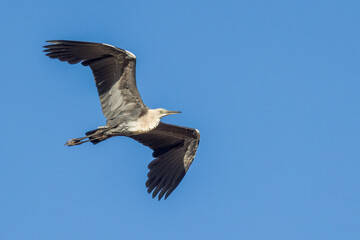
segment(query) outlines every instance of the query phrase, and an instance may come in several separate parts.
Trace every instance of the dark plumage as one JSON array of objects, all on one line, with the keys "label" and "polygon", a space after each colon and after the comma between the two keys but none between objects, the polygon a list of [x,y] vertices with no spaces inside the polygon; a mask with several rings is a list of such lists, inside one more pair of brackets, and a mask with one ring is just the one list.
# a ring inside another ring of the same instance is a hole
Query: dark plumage
[{"label": "dark plumage", "polygon": [[77,145],[90,141],[95,144],[114,136],[128,136],[152,149],[154,159],[149,165],[148,179],[146,185],[149,193],[153,192],[152,197],[158,196],[159,201],[165,194],[165,199],[169,196],[182,180],[191,164],[195,156],[200,137],[199,130],[167,124],[160,122],[161,117],[180,112],[161,109],[149,109],[143,102],[137,89],[135,77],[136,59],[135,55],[125,50],[106,44],[86,42],[57,40],[58,41],[48,41],[51,45],[44,46],[48,57],[74,64],[81,62],[83,66],[89,66],[93,72],[103,112],[107,120],[106,125],[87,132],[85,137],[78,138],[69,140],[66,145],[70,146]]}]

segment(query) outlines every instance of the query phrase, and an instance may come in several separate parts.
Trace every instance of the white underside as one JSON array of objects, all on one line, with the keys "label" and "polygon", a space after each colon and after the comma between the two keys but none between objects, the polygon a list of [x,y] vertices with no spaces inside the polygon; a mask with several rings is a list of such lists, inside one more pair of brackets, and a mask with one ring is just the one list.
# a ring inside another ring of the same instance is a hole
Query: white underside
[{"label": "white underside", "polygon": [[129,128],[128,129],[129,132],[138,134],[140,133],[144,133],[149,131],[152,130],[157,127],[160,122],[160,117],[157,113],[157,110],[149,109],[146,114],[136,120],[137,121],[130,122],[127,124]]},{"label": "white underside", "polygon": [[136,134],[145,133],[150,131],[157,127],[160,121],[161,120],[154,122],[142,122],[136,121],[128,123],[129,128],[128,129],[129,132]]}]

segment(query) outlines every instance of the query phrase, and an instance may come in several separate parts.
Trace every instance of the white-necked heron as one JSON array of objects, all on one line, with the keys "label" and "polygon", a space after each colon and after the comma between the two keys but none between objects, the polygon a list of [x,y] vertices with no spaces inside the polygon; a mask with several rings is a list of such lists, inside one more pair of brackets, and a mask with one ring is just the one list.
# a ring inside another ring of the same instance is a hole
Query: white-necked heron
[{"label": "white-necked heron", "polygon": [[66,146],[78,145],[89,141],[96,144],[114,136],[126,136],[134,139],[152,149],[154,160],[148,165],[149,171],[146,186],[154,198],[158,194],[159,201],[165,195],[165,199],[169,196],[182,180],[193,161],[199,143],[200,135],[198,130],[159,122],[162,117],[172,114],[181,113],[177,111],[169,111],[163,108],[149,109],[143,102],[137,89],[135,76],[136,62],[136,56],[130,52],[107,44],[75,41],[55,40],[57,41],[46,41],[51,44],[44,47],[48,57],[73,64],[81,62],[82,65],[90,67],[93,73],[100,100],[103,113],[107,119],[106,125],[94,130],[87,132],[85,137],[77,138],[67,141]]}]

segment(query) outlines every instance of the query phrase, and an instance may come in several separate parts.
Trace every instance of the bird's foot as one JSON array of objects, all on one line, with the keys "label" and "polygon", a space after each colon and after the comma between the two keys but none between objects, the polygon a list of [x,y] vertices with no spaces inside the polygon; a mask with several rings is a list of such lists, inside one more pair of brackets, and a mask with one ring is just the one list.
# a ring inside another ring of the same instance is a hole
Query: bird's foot
[{"label": "bird's foot", "polygon": [[68,147],[78,145],[80,141],[75,139],[71,139],[71,140],[66,141],[65,146],[70,146]]},{"label": "bird's foot", "polygon": [[84,137],[71,139],[67,141],[66,140],[65,146],[73,146],[82,144],[90,141],[91,140],[87,137],[89,136],[86,136]]},{"label": "bird's foot", "polygon": [[66,140],[65,146],[72,146],[79,145],[83,143],[90,141],[88,140],[84,141],[84,139],[88,138],[87,137],[84,137],[80,138],[71,139],[67,141]]}]

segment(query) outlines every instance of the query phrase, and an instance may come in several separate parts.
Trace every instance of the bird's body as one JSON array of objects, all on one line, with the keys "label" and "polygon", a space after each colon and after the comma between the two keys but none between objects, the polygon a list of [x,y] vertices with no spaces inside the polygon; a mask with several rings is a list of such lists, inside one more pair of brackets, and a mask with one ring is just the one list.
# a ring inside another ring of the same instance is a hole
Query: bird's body
[{"label": "bird's body", "polygon": [[145,114],[141,116],[135,121],[130,121],[128,124],[128,130],[132,136],[133,135],[134,135],[148,132],[156,128],[160,122],[160,116],[157,109],[148,109]]},{"label": "bird's body", "polygon": [[200,137],[199,130],[166,124],[159,121],[162,117],[180,112],[167,110],[162,108],[150,109],[144,104],[136,87],[135,73],[136,59],[135,55],[130,52],[107,44],[60,40],[58,41],[48,41],[51,45],[45,46],[47,54],[50,58],[55,58],[73,64],[80,62],[85,66],[90,66],[93,72],[103,112],[107,120],[106,125],[94,130],[87,132],[85,137],[77,138],[67,141],[66,145],[70,146],[77,145],[90,141],[95,144],[114,136],[125,136],[130,137],[151,148],[155,159],[149,165],[150,170],[146,184],[149,193],[153,191],[153,198],[158,194],[159,201],[163,195],[167,198],[180,182],[194,159]]}]

